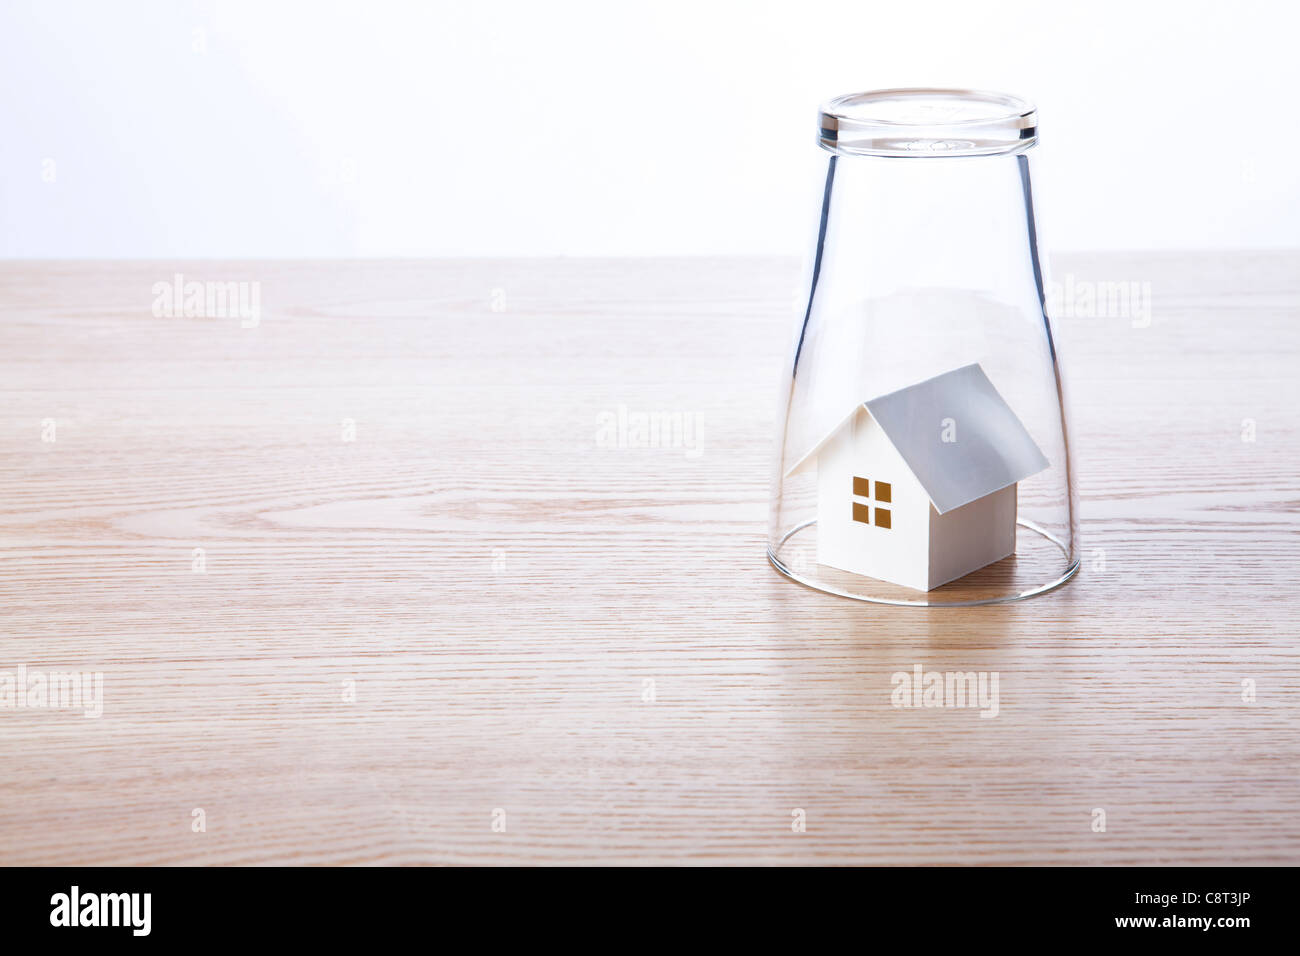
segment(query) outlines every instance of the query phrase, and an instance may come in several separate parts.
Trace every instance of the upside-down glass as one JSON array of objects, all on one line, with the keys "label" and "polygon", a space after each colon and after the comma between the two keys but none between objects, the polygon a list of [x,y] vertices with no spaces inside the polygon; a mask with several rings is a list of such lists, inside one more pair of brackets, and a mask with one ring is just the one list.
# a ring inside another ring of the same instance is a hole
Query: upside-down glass
[{"label": "upside-down glass", "polygon": [[1078,569],[1072,463],[1058,357],[1049,320],[1033,202],[1030,153],[1036,141],[1036,109],[1014,96],[962,90],[888,90],[837,97],[821,109],[820,147],[828,151],[820,223],[782,393],[767,550],[773,566],[795,581],[832,594],[880,603],[930,606],[992,604],[1040,594],[1062,584]]}]

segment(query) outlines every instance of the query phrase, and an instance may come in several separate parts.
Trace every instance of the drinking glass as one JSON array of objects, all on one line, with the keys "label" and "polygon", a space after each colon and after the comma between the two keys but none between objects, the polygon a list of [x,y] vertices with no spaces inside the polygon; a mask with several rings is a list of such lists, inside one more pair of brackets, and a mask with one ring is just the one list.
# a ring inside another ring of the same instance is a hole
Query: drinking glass
[{"label": "drinking glass", "polygon": [[1015,96],[970,90],[906,89],[853,94],[832,100],[820,110],[819,145],[827,153],[820,216],[781,394],[767,552],[777,570],[796,581],[831,594],[886,604],[956,606],[996,603],[1042,594],[1066,582],[1078,568],[1073,470],[1060,364],[1043,289],[1048,286],[1035,217],[1031,155],[1037,142],[1036,109]]}]

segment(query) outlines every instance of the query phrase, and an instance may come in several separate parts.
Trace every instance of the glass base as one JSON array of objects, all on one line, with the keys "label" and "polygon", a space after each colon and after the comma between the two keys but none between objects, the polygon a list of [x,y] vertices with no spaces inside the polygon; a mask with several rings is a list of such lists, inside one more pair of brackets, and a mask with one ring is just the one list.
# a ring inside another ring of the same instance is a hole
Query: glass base
[{"label": "glass base", "polygon": [[878,604],[925,607],[964,607],[1006,603],[1044,594],[1066,583],[1079,569],[1079,560],[1070,561],[1068,548],[1052,534],[1028,521],[1019,518],[1016,553],[929,592],[922,592],[816,563],[816,520],[810,521],[796,527],[781,538],[775,550],[768,547],[768,559],[777,570],[795,582],[829,594]]}]

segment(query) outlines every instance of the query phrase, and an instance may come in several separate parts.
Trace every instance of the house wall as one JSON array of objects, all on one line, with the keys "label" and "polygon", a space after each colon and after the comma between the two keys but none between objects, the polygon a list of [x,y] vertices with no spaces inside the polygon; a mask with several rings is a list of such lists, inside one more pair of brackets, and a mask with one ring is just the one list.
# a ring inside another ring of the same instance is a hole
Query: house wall
[{"label": "house wall", "polygon": [[[876,422],[862,409],[842,431],[824,445],[818,457],[818,563],[923,591],[929,580],[930,500]],[[858,501],[873,510],[871,526],[852,520],[853,502]],[[853,476],[864,477],[873,483],[870,499],[853,496]],[[885,481],[891,484],[891,502],[883,505],[875,499],[875,481]],[[892,527],[886,529],[874,525],[876,507],[888,508]]]},{"label": "house wall", "polygon": [[932,589],[1014,553],[1016,540],[1017,485],[1014,484],[941,515],[930,506],[929,529],[929,550],[930,562],[928,587]]}]

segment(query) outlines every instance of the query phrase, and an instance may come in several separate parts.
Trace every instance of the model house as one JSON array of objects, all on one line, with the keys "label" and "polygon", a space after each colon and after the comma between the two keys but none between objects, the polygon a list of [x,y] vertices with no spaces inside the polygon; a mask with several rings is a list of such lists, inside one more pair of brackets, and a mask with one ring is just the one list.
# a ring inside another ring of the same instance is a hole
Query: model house
[{"label": "model house", "polygon": [[1050,463],[978,364],[972,364],[854,406],[834,429],[788,471],[789,475],[815,462],[817,470],[817,561],[822,564],[922,591],[929,591],[1016,552],[1017,483],[1047,468]]}]

